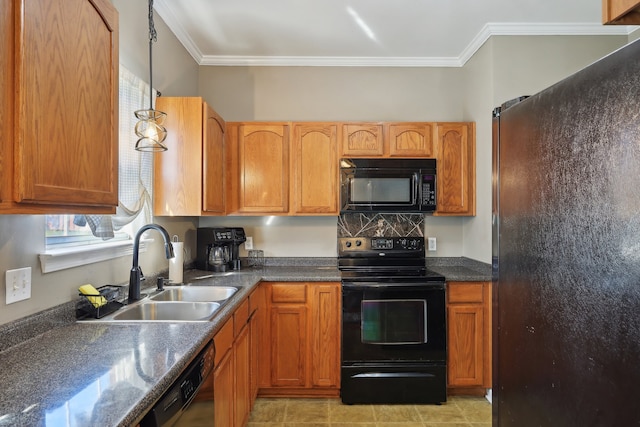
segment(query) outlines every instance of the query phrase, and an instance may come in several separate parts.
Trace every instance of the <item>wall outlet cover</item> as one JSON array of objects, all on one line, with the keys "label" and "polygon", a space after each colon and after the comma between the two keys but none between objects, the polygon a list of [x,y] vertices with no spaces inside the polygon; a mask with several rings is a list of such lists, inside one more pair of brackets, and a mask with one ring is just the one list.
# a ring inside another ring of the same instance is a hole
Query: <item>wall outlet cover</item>
[{"label": "wall outlet cover", "polygon": [[246,239],[245,244],[244,242],[245,248],[246,250],[250,250],[253,249],[253,240],[251,236],[247,236]]},{"label": "wall outlet cover", "polygon": [[436,251],[436,238],[434,237],[429,237],[428,240],[428,251]]}]

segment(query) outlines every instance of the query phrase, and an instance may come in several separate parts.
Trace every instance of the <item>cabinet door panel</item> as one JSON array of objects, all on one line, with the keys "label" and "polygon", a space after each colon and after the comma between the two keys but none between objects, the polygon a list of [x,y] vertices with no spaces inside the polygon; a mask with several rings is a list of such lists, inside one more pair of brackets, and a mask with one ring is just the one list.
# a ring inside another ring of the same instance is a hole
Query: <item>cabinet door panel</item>
[{"label": "cabinet door panel", "polygon": [[242,125],[239,132],[240,204],[239,212],[252,213],[284,213],[288,211],[289,175],[289,156],[288,125]]},{"label": "cabinet door panel", "polygon": [[214,420],[213,425],[218,426],[234,426],[234,402],[235,398],[234,393],[234,362],[233,351],[229,350],[224,356],[219,364],[215,369],[213,373],[214,377],[213,381],[214,385]]},{"label": "cabinet door panel", "polygon": [[483,319],[484,315],[482,305],[474,304],[456,304],[448,307],[448,328],[449,358],[447,366],[448,370],[448,382],[450,386],[483,386],[483,332],[484,328]]},{"label": "cabinet door panel", "polygon": [[22,1],[22,13],[16,15],[20,20],[16,39],[17,100],[16,104],[17,146],[15,171],[17,175],[16,201],[52,204],[116,206],[118,201],[118,19],[117,12],[109,1],[71,0],[60,1],[42,0]]},{"label": "cabinet door panel", "polygon": [[473,134],[474,124],[465,124],[454,123],[452,124],[438,124],[437,129],[438,138],[437,159],[437,176],[438,182],[437,193],[437,214],[470,215],[475,215],[475,148]]},{"label": "cabinet door panel", "polygon": [[347,124],[343,126],[342,146],[341,153],[342,157],[357,156],[365,157],[370,156],[381,156],[384,154],[383,131],[383,126],[379,124]]},{"label": "cabinet door panel", "polygon": [[311,284],[313,295],[311,311],[312,315],[309,334],[312,340],[310,361],[311,387],[338,387],[340,376],[340,284],[333,284],[319,285]]},{"label": "cabinet door panel", "polygon": [[433,128],[431,123],[404,123],[402,124],[389,124],[387,134],[389,145],[389,155],[392,157],[435,157],[433,138]]},{"label": "cabinet door panel", "polygon": [[245,324],[245,327],[236,338],[236,342],[234,347],[235,367],[235,406],[234,410],[235,416],[235,426],[244,426],[249,414],[251,406],[250,387],[250,352],[249,329]]},{"label": "cabinet door panel", "polygon": [[306,307],[302,305],[277,305],[271,307],[271,344],[272,348],[271,355],[271,385],[278,386],[301,387],[305,385],[306,335]]},{"label": "cabinet door panel", "polygon": [[224,142],[225,124],[222,118],[210,107],[205,103],[203,103],[203,144],[202,148],[203,156],[203,174],[202,178],[203,198],[203,204],[202,211],[214,214],[225,214],[225,179]]},{"label": "cabinet door panel", "polygon": [[293,192],[294,214],[338,214],[337,190],[338,184],[337,168],[338,164],[337,149],[337,124],[295,124],[293,130],[292,152],[293,166],[293,181],[292,186]]}]

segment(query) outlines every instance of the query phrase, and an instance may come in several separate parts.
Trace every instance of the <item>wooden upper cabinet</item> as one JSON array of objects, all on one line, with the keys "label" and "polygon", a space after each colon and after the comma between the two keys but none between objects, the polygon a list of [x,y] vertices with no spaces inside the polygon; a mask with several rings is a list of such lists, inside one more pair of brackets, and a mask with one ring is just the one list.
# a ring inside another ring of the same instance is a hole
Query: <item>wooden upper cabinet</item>
[{"label": "wooden upper cabinet", "polygon": [[338,157],[337,153],[338,135],[338,125],[334,123],[323,124],[319,123],[293,124],[291,175],[292,175],[291,191],[292,209],[291,214],[312,215],[338,215]]},{"label": "wooden upper cabinet", "polygon": [[238,212],[250,214],[263,213],[287,213],[289,209],[289,128],[288,124],[270,124],[241,124],[238,129],[238,165],[239,179]]},{"label": "wooden upper cabinet", "polygon": [[155,153],[154,184],[154,214],[160,216],[192,216],[225,214],[224,195],[224,141],[225,123],[221,117],[199,97],[158,97],[155,108],[168,114],[164,123],[167,130],[166,144],[169,151]]},{"label": "wooden upper cabinet", "polygon": [[640,25],[640,1],[636,0],[602,0],[602,20],[604,24],[631,25]]},{"label": "wooden upper cabinet", "polygon": [[203,175],[202,179],[203,191],[203,205],[202,210],[207,214],[225,214],[225,191],[226,187],[225,176],[225,165],[224,146],[225,122],[212,108],[203,102],[203,144],[202,148],[203,158]]},{"label": "wooden upper cabinet", "polygon": [[438,123],[436,128],[437,176],[437,208],[436,215],[475,215],[475,123]]},{"label": "wooden upper cabinet", "polygon": [[344,124],[342,138],[341,157],[371,157],[382,156],[384,153],[383,124],[365,123],[360,124]]},{"label": "wooden upper cabinet", "polygon": [[0,62],[2,99],[0,105],[2,116],[2,145],[0,153],[2,181],[0,211],[10,213],[44,213],[61,211],[113,213],[118,201],[118,12],[109,0],[43,0],[17,1],[1,0],[0,5],[0,28],[3,52]]},{"label": "wooden upper cabinet", "polygon": [[391,123],[386,126],[386,139],[388,142],[390,157],[422,157],[431,158],[435,157],[435,153],[433,141],[433,123]]},{"label": "wooden upper cabinet", "polygon": [[435,158],[436,152],[433,137],[434,123],[424,122],[385,122],[383,123],[347,123],[342,125],[342,130],[340,152],[340,157],[368,157],[377,158],[382,157],[415,158]]}]

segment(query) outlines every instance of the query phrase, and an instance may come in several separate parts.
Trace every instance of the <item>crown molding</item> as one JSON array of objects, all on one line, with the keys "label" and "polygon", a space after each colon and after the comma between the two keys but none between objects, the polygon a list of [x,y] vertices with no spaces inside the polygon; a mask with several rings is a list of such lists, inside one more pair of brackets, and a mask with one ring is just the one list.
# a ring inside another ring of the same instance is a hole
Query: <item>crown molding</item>
[{"label": "crown molding", "polygon": [[198,65],[217,66],[282,66],[327,67],[462,67],[491,36],[537,36],[560,35],[627,35],[636,30],[638,26],[606,26],[599,23],[588,24],[576,23],[487,23],[463,50],[458,56],[446,57],[326,57],[304,56],[246,56],[204,55],[167,5],[167,0],[155,0],[155,9],[178,39],[194,59]]}]

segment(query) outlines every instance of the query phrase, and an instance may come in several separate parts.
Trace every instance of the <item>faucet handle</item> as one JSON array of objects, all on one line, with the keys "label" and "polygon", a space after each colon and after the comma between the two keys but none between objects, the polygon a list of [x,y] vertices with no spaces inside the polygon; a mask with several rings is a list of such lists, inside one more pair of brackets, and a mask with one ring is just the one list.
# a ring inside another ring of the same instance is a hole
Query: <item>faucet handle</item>
[{"label": "faucet handle", "polygon": [[146,279],[142,271],[141,267],[138,267],[138,269],[140,273],[140,280],[142,281],[146,280]]}]

